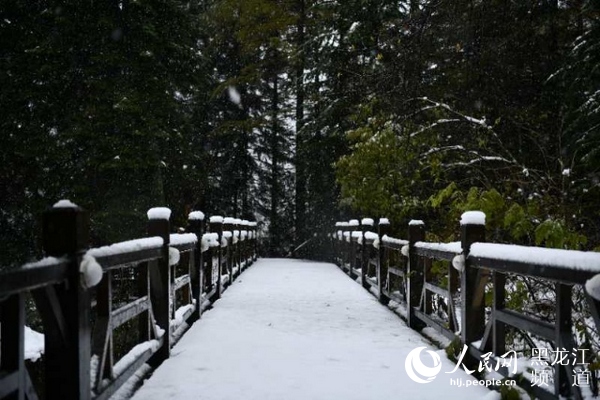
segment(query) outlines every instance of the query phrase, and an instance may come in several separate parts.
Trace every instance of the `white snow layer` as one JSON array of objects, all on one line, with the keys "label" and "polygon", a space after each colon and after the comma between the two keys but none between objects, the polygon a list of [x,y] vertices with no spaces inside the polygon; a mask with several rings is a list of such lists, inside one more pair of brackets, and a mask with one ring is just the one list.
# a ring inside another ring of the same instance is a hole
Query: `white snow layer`
[{"label": "white snow layer", "polygon": [[147,215],[149,220],[161,219],[162,220],[168,220],[170,219],[171,211],[169,208],[165,207],[156,207],[149,210],[148,209]]},{"label": "white snow layer", "polygon": [[178,249],[171,247],[169,247],[169,266],[172,266],[178,264],[180,260],[180,253]]},{"label": "white snow layer", "polygon": [[170,241],[170,245],[176,246],[178,245],[182,245],[186,244],[195,243],[198,241],[196,234],[190,233],[186,233],[184,234],[171,234],[169,239]]},{"label": "white snow layer", "polygon": [[307,262],[298,260],[269,259],[260,260],[227,290],[211,311],[205,313],[172,349],[172,356],[161,365],[134,396],[134,400],[194,399],[213,400],[261,399],[268,400],[324,400],[337,399],[352,400],[401,398],[427,400],[437,400],[441,398],[480,399],[491,393],[483,387],[450,386],[450,379],[472,380],[463,370],[448,374],[455,366],[445,356],[443,350],[434,349],[441,357],[441,372],[433,381],[425,385],[411,381],[405,369],[405,361],[410,351],[422,346],[430,346],[420,334],[408,328],[402,320],[332,264]]},{"label": "white snow layer", "polygon": [[67,199],[59,200],[59,201],[53,205],[53,208],[77,208],[78,206],[74,203]]},{"label": "white snow layer", "polygon": [[163,239],[159,237],[152,237],[148,238],[144,238],[127,241],[88,250],[86,254],[96,257],[108,256],[153,248],[157,248],[163,246]]},{"label": "white snow layer", "polygon": [[43,355],[44,351],[44,335],[33,330],[30,327],[26,326],[24,328],[24,337],[25,341],[24,346],[24,359],[32,361],[36,361]]},{"label": "white snow layer", "polygon": [[529,246],[524,246],[490,243],[475,243],[471,245],[470,256],[519,262],[550,267],[560,267],[575,270],[582,270],[600,273],[600,253],[546,248]]},{"label": "white snow layer", "polygon": [[587,293],[595,299],[599,301],[600,301],[600,274],[599,274],[586,281],[585,286]]},{"label": "white snow layer", "polygon": [[358,220],[357,219],[353,219],[348,222],[348,226],[359,226],[360,224]]},{"label": "white snow layer", "polygon": [[450,252],[458,254],[462,252],[462,246],[461,242],[440,243],[424,242],[416,242],[415,247],[424,249],[442,251],[446,252]]},{"label": "white snow layer", "polygon": [[221,216],[211,216],[209,220],[210,223],[223,223],[224,218]]},{"label": "white snow layer", "polygon": [[205,216],[203,212],[199,211],[194,211],[190,213],[189,212],[188,219],[191,220],[204,220]]},{"label": "white snow layer", "polygon": [[365,225],[372,226],[374,225],[374,220],[370,218],[363,218],[361,222],[361,225]]},{"label": "white snow layer", "polygon": [[379,223],[379,225],[389,225],[390,223],[389,219],[387,218],[380,218]]},{"label": "white snow layer", "polygon": [[226,224],[235,224],[235,219],[231,217],[226,217],[225,219],[224,217],[223,223]]},{"label": "white snow layer", "polygon": [[409,226],[412,226],[425,225],[424,221],[420,220],[412,220],[409,222]]},{"label": "white snow layer", "polygon": [[484,212],[479,211],[467,211],[462,214],[460,222],[460,225],[485,225],[485,221],[486,217]]},{"label": "white snow layer", "polygon": [[82,287],[88,289],[97,285],[102,279],[103,274],[103,270],[100,264],[96,260],[93,256],[91,256],[89,252],[84,255],[80,264],[79,270],[81,275],[80,279],[81,281]]}]

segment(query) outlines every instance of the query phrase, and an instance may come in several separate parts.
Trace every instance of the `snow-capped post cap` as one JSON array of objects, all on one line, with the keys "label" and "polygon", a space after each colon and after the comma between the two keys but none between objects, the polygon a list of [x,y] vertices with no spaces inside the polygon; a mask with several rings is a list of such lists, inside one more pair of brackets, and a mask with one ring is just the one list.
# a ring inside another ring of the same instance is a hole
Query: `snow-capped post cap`
[{"label": "snow-capped post cap", "polygon": [[343,226],[343,222],[339,222],[339,221],[335,223],[335,227],[339,227]]},{"label": "snow-capped post cap", "polygon": [[203,221],[205,218],[205,216],[203,212],[201,211],[193,211],[188,214],[188,220],[196,220]]},{"label": "snow-capped post cap", "polygon": [[374,225],[374,220],[370,218],[363,218],[361,222],[361,225],[372,226]]},{"label": "snow-capped post cap", "polygon": [[44,212],[42,223],[42,239],[43,249],[46,256],[59,257],[67,254],[71,254],[89,247],[89,217],[86,211],[69,200],[60,200]]},{"label": "snow-capped post cap", "polygon": [[420,220],[412,220],[409,222],[409,226],[421,225],[425,225],[424,221]]},{"label": "snow-capped post cap", "polygon": [[53,205],[53,208],[79,208],[77,204],[74,203],[67,199],[64,199],[60,200]]},{"label": "snow-capped post cap", "polygon": [[388,218],[380,218],[379,221],[378,225],[390,225],[390,222]]},{"label": "snow-capped post cap", "polygon": [[217,216],[211,216],[209,220],[210,223],[213,224],[222,224],[224,219],[222,216],[215,215]]},{"label": "snow-capped post cap", "polygon": [[460,222],[460,225],[485,225],[486,214],[481,211],[467,211],[462,214]]},{"label": "snow-capped post cap", "polygon": [[348,226],[359,226],[360,224],[358,220],[357,219],[353,219],[348,222]]},{"label": "snow-capped post cap", "polygon": [[231,225],[235,224],[235,219],[231,217],[226,217],[225,219],[224,217],[223,223],[226,224],[233,224]]},{"label": "snow-capped post cap", "polygon": [[169,220],[171,215],[171,211],[169,208],[165,207],[156,207],[148,210],[147,215],[149,220]]}]

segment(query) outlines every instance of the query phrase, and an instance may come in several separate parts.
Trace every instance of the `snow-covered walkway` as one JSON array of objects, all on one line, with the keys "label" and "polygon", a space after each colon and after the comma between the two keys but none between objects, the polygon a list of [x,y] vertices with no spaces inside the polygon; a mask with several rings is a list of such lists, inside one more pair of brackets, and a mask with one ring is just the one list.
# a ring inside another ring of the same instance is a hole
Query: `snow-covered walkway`
[{"label": "snow-covered walkway", "polygon": [[[447,375],[455,366],[438,350],[442,362],[441,371],[433,381],[425,384],[412,381],[405,370],[405,360],[409,352],[420,346],[433,347],[417,333],[409,329],[399,317],[377,302],[375,298],[331,264],[282,259],[261,259],[248,269],[184,336],[172,350],[171,358],[165,361],[133,397],[137,400],[166,400],[170,399],[219,400],[236,399],[284,400],[453,399],[497,399],[499,395],[481,387],[451,386],[450,379],[470,380],[469,376],[461,370]],[[422,362],[434,363],[428,354]]]}]

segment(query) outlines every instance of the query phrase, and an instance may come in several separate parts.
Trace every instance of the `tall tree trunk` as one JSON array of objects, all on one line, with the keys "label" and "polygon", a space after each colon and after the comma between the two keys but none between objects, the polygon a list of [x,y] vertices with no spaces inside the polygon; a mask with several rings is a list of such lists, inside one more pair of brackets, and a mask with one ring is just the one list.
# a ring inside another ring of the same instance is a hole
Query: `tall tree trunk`
[{"label": "tall tree trunk", "polygon": [[305,144],[303,128],[304,126],[304,100],[305,96],[304,87],[304,71],[306,62],[305,45],[305,0],[298,0],[297,38],[296,83],[295,81],[296,91],[295,127],[296,135],[295,170],[296,171],[295,190],[295,234],[294,236],[296,244],[300,243],[305,239],[306,231],[306,181]]},{"label": "tall tree trunk", "polygon": [[279,154],[278,137],[279,133],[278,114],[279,99],[278,86],[278,77],[276,72],[273,77],[273,88],[271,110],[272,108],[272,125],[270,134],[271,160],[271,178],[270,193],[271,201],[269,215],[270,213],[270,251],[271,255],[276,255],[279,251],[281,231],[281,223],[278,212],[279,208],[280,193],[279,184]]}]

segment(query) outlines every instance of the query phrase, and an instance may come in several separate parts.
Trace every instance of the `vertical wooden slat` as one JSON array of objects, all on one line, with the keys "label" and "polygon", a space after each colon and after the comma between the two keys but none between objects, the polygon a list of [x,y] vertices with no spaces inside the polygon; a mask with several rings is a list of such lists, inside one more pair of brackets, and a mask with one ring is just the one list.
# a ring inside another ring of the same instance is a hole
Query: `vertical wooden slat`
[{"label": "vertical wooden slat", "polygon": [[389,222],[380,220],[378,224],[379,247],[377,250],[377,278],[379,289],[379,303],[387,305],[391,299],[383,293],[389,288],[387,286],[389,277],[388,276],[388,261],[386,258],[387,253],[383,244],[383,236],[388,234],[390,227]]},{"label": "vertical wooden slat", "polygon": [[421,330],[425,325],[415,316],[414,309],[419,306],[424,279],[424,273],[423,264],[415,251],[414,243],[425,240],[425,228],[424,224],[409,224],[408,230],[409,252],[409,259],[407,271],[407,317],[409,325],[412,329]]},{"label": "vertical wooden slat", "polygon": [[[196,303],[196,308],[190,319],[189,323],[201,317],[203,282],[203,255],[201,250],[202,244],[202,238],[204,231],[204,219],[199,219],[194,216],[194,217],[188,219],[188,231],[195,234],[197,237],[197,241],[193,256],[193,265],[190,273],[192,293],[192,297]],[[189,214],[193,216],[195,214]]]},{"label": "vertical wooden slat", "polygon": [[[493,297],[492,316],[493,320],[492,322],[493,326],[492,337],[492,351],[497,355],[501,355],[505,353],[506,349],[506,327],[505,323],[496,320],[495,317],[496,311],[505,309],[505,291],[506,275],[495,270],[492,275],[493,285]],[[485,348],[486,352],[489,349]]]}]

